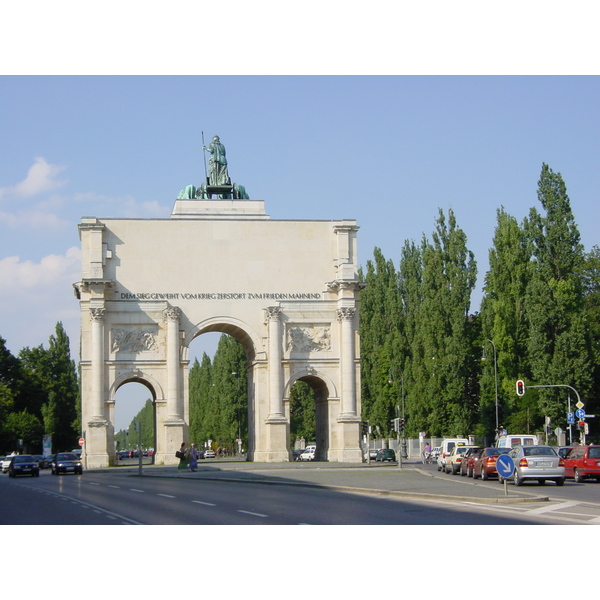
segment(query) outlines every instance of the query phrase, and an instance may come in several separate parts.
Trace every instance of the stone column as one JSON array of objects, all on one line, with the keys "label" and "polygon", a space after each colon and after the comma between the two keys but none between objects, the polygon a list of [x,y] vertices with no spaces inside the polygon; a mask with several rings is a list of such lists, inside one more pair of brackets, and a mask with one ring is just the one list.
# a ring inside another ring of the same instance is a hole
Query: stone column
[{"label": "stone column", "polygon": [[164,318],[167,325],[167,346],[166,351],[167,373],[167,420],[181,421],[183,417],[182,397],[180,399],[179,371],[180,367],[179,330],[180,309],[176,307],[169,307],[164,312]]},{"label": "stone column", "polygon": [[91,328],[91,343],[92,347],[91,358],[91,377],[92,381],[91,390],[92,399],[91,406],[91,421],[105,421],[104,400],[104,324],[105,308],[90,308]]},{"label": "stone column", "polygon": [[269,355],[268,359],[269,363],[269,420],[277,420],[284,419],[283,408],[283,381],[282,358],[282,334],[281,317],[282,309],[279,307],[268,307],[267,310],[269,322],[268,328],[269,338]]},{"label": "stone column", "polygon": [[355,417],[357,408],[356,397],[355,349],[353,320],[357,309],[348,307],[350,308],[340,308],[337,312],[337,317],[341,324],[341,350],[340,354],[341,370],[341,417]]}]

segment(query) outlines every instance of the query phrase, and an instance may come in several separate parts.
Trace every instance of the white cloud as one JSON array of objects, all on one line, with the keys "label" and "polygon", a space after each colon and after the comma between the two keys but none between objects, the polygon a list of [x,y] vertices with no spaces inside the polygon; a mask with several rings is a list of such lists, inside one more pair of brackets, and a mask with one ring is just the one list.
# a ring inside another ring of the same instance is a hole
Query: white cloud
[{"label": "white cloud", "polygon": [[34,289],[40,294],[46,295],[48,286],[63,286],[65,280],[74,281],[80,276],[81,251],[78,247],[69,248],[65,255],[50,255],[43,257],[38,264],[31,261],[21,261],[19,256],[12,256],[0,260],[0,280],[2,284],[0,291],[0,295],[9,295],[13,297],[16,294]]},{"label": "white cloud", "polygon": [[65,185],[68,181],[57,179],[58,175],[67,167],[60,165],[53,165],[48,163],[44,157],[37,157],[34,164],[30,168],[26,178],[22,181],[11,187],[0,188],[0,198],[10,195],[23,198],[27,198],[54,190]]}]

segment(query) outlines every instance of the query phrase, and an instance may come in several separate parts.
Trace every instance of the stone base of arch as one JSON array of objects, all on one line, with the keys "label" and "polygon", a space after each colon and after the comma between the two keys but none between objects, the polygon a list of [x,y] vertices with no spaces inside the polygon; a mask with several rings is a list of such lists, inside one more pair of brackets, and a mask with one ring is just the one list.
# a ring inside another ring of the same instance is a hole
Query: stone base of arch
[{"label": "stone base of arch", "polygon": [[90,469],[105,468],[110,466],[110,457],[113,453],[108,453],[108,441],[109,437],[107,434],[109,424],[106,420],[95,419],[87,422],[87,427],[85,435],[85,442],[82,451],[82,461],[85,469]]}]

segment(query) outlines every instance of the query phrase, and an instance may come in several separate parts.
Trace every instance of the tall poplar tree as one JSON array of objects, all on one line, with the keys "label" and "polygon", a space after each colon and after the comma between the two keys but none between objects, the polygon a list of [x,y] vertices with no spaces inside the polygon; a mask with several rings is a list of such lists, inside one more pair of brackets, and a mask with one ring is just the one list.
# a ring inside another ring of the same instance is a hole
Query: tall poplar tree
[{"label": "tall poplar tree", "polygon": [[[531,275],[526,297],[527,312],[529,324],[528,350],[532,379],[539,385],[572,385],[584,399],[592,388],[592,370],[591,345],[586,326],[583,280],[582,273],[584,258],[583,247],[562,176],[543,164],[538,186],[538,199],[543,209],[542,215],[533,207],[525,226],[530,240],[533,259],[531,263]],[[567,406],[566,390],[554,388],[539,390],[539,406],[543,416],[551,418],[553,423],[564,425]]]},{"label": "tall poplar tree", "polygon": [[361,384],[362,418],[369,421],[375,432],[383,436],[389,435],[391,428],[391,420],[397,416],[395,407],[399,405],[398,386],[395,382],[400,381],[402,367],[401,312],[397,273],[392,261],[386,259],[379,248],[374,248],[374,261],[368,261],[366,275],[360,274],[366,285],[360,296],[361,371]]},{"label": "tall poplar tree", "polygon": [[[485,276],[484,295],[481,305],[482,344],[486,351],[487,360],[483,364],[480,386],[481,402],[479,409],[480,435],[492,435],[496,426],[495,394],[497,370],[499,426],[503,426],[510,431],[526,431],[527,421],[536,409],[530,394],[520,398],[515,393],[515,381],[522,377],[530,377],[527,348],[529,326],[525,309],[525,298],[530,276],[530,264],[531,254],[526,234],[515,218],[507,214],[502,207],[497,213],[497,222],[492,247],[489,252],[489,269]],[[494,364],[494,347],[496,354],[496,364]]]},{"label": "tall poplar tree", "polygon": [[[422,271],[420,277],[402,275],[402,291],[412,290],[404,300],[405,307],[410,301],[410,323],[406,324],[410,344],[409,381],[407,388],[407,430],[412,436],[421,430],[435,436],[465,434],[474,422],[474,380],[472,372],[472,339],[469,314],[471,294],[476,281],[476,264],[473,253],[467,248],[466,234],[458,227],[453,210],[449,211],[447,220],[440,209],[431,243],[424,236],[420,249],[420,261],[415,261],[414,249],[406,245],[404,259],[411,258],[411,262],[403,261],[402,268],[422,264]],[[420,293],[413,288],[420,281]],[[419,306],[415,306],[415,296],[421,300]]]}]

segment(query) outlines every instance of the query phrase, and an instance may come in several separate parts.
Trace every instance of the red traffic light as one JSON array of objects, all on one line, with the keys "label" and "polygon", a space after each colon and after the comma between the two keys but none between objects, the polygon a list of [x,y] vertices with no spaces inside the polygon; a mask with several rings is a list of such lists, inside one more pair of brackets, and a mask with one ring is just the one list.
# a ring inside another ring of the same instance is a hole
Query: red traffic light
[{"label": "red traffic light", "polygon": [[524,396],[526,387],[525,388],[525,384],[523,380],[518,380],[516,383],[516,392],[518,396]]}]

